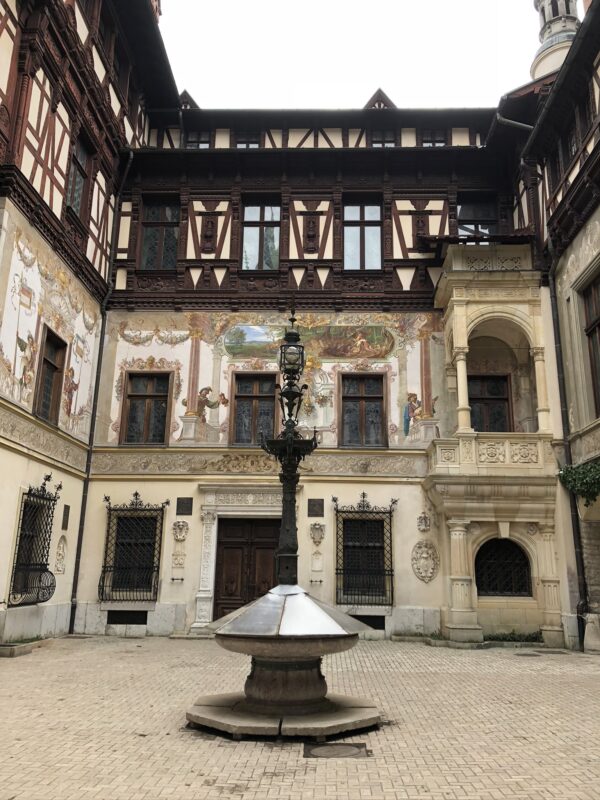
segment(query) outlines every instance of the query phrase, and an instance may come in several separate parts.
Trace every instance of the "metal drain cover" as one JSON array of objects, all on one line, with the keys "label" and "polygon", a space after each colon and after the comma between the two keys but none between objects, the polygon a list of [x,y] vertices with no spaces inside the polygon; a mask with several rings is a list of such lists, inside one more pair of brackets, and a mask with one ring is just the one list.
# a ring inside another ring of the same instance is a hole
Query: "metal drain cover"
[{"label": "metal drain cover", "polygon": [[304,758],[356,758],[367,757],[369,754],[365,743],[352,744],[342,743],[310,744],[305,742],[304,749]]},{"label": "metal drain cover", "polygon": [[540,653],[526,652],[516,652],[515,655],[521,657],[539,657]]},{"label": "metal drain cover", "polygon": [[536,650],[536,653],[543,655],[548,655],[546,654],[555,655],[568,655],[567,651],[562,650],[550,649],[539,649],[541,650]]}]

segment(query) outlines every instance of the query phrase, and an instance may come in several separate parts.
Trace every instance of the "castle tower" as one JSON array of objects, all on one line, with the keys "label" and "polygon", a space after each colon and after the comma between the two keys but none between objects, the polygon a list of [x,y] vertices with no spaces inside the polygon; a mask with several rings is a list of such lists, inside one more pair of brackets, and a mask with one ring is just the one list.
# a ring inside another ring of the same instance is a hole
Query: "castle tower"
[{"label": "castle tower", "polygon": [[577,14],[577,5],[576,0],[534,0],[534,5],[540,16],[540,40],[542,44],[535,57],[531,69],[531,78],[535,80],[558,70],[564,61],[580,24]]}]

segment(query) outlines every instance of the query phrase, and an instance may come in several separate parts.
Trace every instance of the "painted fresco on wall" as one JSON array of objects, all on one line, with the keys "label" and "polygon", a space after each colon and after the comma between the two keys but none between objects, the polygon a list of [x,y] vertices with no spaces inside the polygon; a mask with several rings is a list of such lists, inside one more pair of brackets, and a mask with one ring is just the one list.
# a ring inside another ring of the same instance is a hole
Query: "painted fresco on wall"
[{"label": "painted fresco on wall", "polygon": [[[441,375],[432,373],[432,354],[436,351],[436,364],[443,360],[443,344],[440,336],[441,320],[438,314],[324,314],[298,313],[298,324],[306,350],[306,363],[303,380],[308,386],[300,420],[307,430],[317,427],[322,445],[334,447],[338,445],[340,404],[338,398],[341,374],[374,372],[385,375],[388,440],[390,446],[418,446],[437,433],[435,416]],[[276,372],[278,353],[287,321],[284,315],[265,312],[216,312],[128,314],[114,311],[109,329],[115,355],[113,385],[123,371],[123,365],[139,357],[181,364],[179,380],[182,388],[172,402],[171,443],[181,445],[227,446],[230,434],[229,414],[236,407],[232,399],[235,372]],[[109,444],[118,441],[121,405],[115,393],[111,402]]]},{"label": "painted fresco on wall", "polygon": [[[39,237],[26,235],[22,230],[16,228],[5,287],[4,304],[0,326],[0,394],[30,411],[33,407],[38,367],[45,326],[51,330],[67,344],[67,350],[58,427],[85,441],[89,435],[92,401],[94,368],[100,324],[98,306]],[[3,268],[7,258],[3,255]]]}]

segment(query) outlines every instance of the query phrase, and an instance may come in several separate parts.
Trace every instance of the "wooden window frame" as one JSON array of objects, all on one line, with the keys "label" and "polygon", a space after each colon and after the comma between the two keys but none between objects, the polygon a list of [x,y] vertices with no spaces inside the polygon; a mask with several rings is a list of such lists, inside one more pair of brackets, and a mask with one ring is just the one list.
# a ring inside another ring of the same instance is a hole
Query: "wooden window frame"
[{"label": "wooden window frame", "polygon": [[[271,203],[264,200],[254,202],[250,200],[243,204],[241,225],[242,227],[241,248],[240,259],[241,259],[240,268],[243,272],[252,272],[277,273],[281,265],[281,234],[282,230],[281,223],[282,213],[281,200]],[[246,228],[259,228],[259,240],[258,263],[256,269],[244,269],[243,263],[244,253],[244,234]],[[265,228],[276,228],[279,230],[278,251],[279,253],[277,270],[269,270],[264,268],[264,248]],[[279,208],[279,221],[271,221],[265,220],[265,208]],[[245,212],[248,207],[260,208],[259,220],[255,221],[245,219]]]},{"label": "wooden window frame", "polygon": [[[338,436],[338,447],[346,449],[358,449],[379,450],[388,448],[388,431],[387,374],[381,371],[363,372],[346,371],[338,373],[337,393],[336,391],[337,402]],[[365,433],[364,428],[365,401],[370,398],[375,399],[381,398],[382,422],[382,439],[381,444],[373,445],[364,444]],[[345,444],[343,440],[343,423],[344,403],[345,399],[359,400],[359,425],[361,429],[361,437],[362,443]],[[365,395],[363,390],[362,395],[345,397],[343,389],[344,377],[358,378],[362,381],[367,378],[382,378],[382,390],[381,395]]]},{"label": "wooden window frame", "polygon": [[[70,158],[65,199],[65,208],[70,210],[84,225],[88,218],[89,200],[94,154],[84,137],[79,136],[75,141],[72,150]],[[78,209],[73,204],[72,199],[75,183],[71,181],[74,170],[78,173],[83,182],[79,207]],[[79,145],[85,151],[86,159],[86,163],[82,165],[78,150]]]},{"label": "wooden window frame", "polygon": [[[60,415],[60,411],[68,349],[68,344],[48,327],[44,326],[38,365],[38,372],[33,406],[35,416],[47,423],[54,426],[58,426]],[[53,385],[51,390],[50,413],[48,417],[44,416],[41,412],[43,382],[47,360],[54,369]],[[49,339],[54,339],[59,344],[62,355],[62,364],[52,362],[46,355],[46,345]]]},{"label": "wooden window frame", "polygon": [[[138,271],[151,273],[160,272],[175,273],[179,259],[179,250],[181,243],[182,212],[180,195],[166,195],[162,196],[144,195],[142,199],[140,211],[140,234],[138,238],[138,249],[136,261]],[[158,252],[161,266],[156,268],[145,268],[142,262],[143,258],[144,232],[145,228],[159,228]],[[177,244],[175,265],[171,267],[164,267],[164,252],[165,228],[173,228],[177,230]],[[161,220],[153,221],[144,219],[146,207],[153,204],[162,204]],[[168,206],[176,207],[178,212],[178,219],[175,223],[163,219],[163,210]]]},{"label": "wooden window frame", "polygon": [[[451,140],[449,130],[446,128],[420,128],[418,132],[418,146],[424,148],[435,149],[449,146]],[[437,133],[443,135],[443,140],[436,138]]]},{"label": "wooden window frame", "polygon": [[[355,200],[349,199],[344,199],[342,206],[342,244],[344,249],[345,231],[346,227],[358,227],[360,230],[360,262],[357,268],[346,267],[345,260],[345,252],[342,253],[342,271],[350,273],[368,271],[379,272],[383,270],[384,260],[383,223],[384,215],[383,204],[380,198],[377,198],[377,202],[375,199],[359,199]],[[377,268],[372,267],[366,268],[365,263],[366,250],[365,247],[365,229],[371,227],[375,227],[379,228],[380,238],[380,266]],[[380,210],[380,220],[365,220],[365,207],[378,207]],[[360,207],[360,215],[359,220],[346,220],[345,211],[347,207],[354,207]]]},{"label": "wooden window frame", "polygon": [[[255,393],[253,388],[253,395],[242,395],[238,395],[237,390],[237,378],[254,379],[256,383],[261,379],[274,377],[275,381],[275,387],[273,395],[273,403],[274,407],[273,420],[273,437],[275,435],[280,426],[280,413],[279,404],[277,401],[277,388],[280,376],[278,372],[260,372],[234,371],[231,378],[230,395],[232,399],[230,416],[229,421],[229,438],[230,446],[242,448],[256,448],[260,447],[260,443],[257,439],[258,431],[256,430],[257,418],[257,402],[259,398],[265,398],[269,395],[260,395]],[[252,421],[252,428],[253,442],[249,443],[238,443],[235,439],[235,423],[238,399],[239,396],[245,399],[250,397],[254,400],[253,404]]]},{"label": "wooden window frame", "polygon": [[[507,385],[507,396],[506,394],[507,409],[508,431],[490,431],[490,430],[476,431],[479,433],[515,433],[512,397],[512,383],[510,374],[503,375],[489,374],[474,374],[468,373],[468,380],[506,379]],[[480,397],[472,396],[469,392],[469,406],[471,406],[471,400],[485,404],[489,399],[489,402],[497,402],[505,398],[496,398]]]},{"label": "wooden window frame", "polygon": [[233,149],[239,149],[254,150],[264,148],[264,137],[263,132],[257,129],[248,129],[250,130],[238,131],[232,131],[233,145]]},{"label": "wooden window frame", "polygon": [[[470,192],[459,192],[457,196],[456,213],[456,220],[458,235],[459,237],[468,238],[470,237],[484,240],[492,236],[497,235],[500,229],[500,219],[499,198],[497,194],[493,192]],[[467,202],[475,205],[478,199],[482,199],[486,197],[495,203],[495,217],[478,217],[460,219],[460,213],[461,206]],[[461,226],[473,226],[474,229],[472,233],[460,233]],[[480,226],[489,227],[494,227],[496,231],[486,232],[480,230]]]},{"label": "wooden window frame", "polygon": [[[581,292],[585,317],[585,328],[584,330],[588,345],[588,351],[590,363],[590,370],[592,377],[592,385],[594,400],[596,418],[600,417],[600,373],[596,366],[596,360],[600,361],[600,272],[587,285]],[[592,293],[595,293],[597,298],[596,303],[598,310],[597,316],[592,316]],[[598,359],[594,358],[594,349],[597,349]]]},{"label": "wooden window frame", "polygon": [[371,130],[369,141],[371,148],[378,149],[391,149],[397,146],[398,139],[396,130],[392,128],[388,128],[378,129],[380,128]]},{"label": "wooden window frame", "polygon": [[[170,436],[170,425],[172,409],[174,374],[172,370],[158,370],[146,371],[132,370],[124,372],[123,381],[123,399],[120,418],[121,422],[119,434],[119,444],[128,447],[161,447],[169,444]],[[148,400],[157,399],[165,396],[164,394],[154,393],[139,394],[132,395],[129,390],[129,381],[131,377],[138,376],[148,377],[165,376],[170,377],[166,396],[167,404],[163,442],[148,442],[149,410]],[[146,397],[144,416],[144,442],[128,442],[127,437],[129,417],[130,401],[131,395],[139,398]]]},{"label": "wooden window frame", "polygon": [[[196,150],[202,150],[211,149],[214,147],[213,136],[213,131],[205,129],[201,129],[199,130],[190,130],[185,132],[185,149]],[[197,137],[197,143],[190,142],[190,137]]]}]

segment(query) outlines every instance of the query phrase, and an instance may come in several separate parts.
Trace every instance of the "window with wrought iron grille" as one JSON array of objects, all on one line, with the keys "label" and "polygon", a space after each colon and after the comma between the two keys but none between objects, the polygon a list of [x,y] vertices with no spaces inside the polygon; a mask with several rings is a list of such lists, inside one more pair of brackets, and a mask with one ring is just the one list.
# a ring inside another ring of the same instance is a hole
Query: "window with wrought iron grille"
[{"label": "window with wrought iron grille", "polygon": [[172,270],[176,269],[180,219],[180,208],[178,198],[170,198],[168,199],[144,199],[142,217],[142,233],[140,269],[145,270]]},{"label": "window with wrought iron grille", "polygon": [[392,500],[389,507],[372,506],[368,500],[366,493],[362,493],[356,506],[338,506],[337,498],[333,498],[336,512],[336,603],[347,605],[388,606],[393,604],[392,517],[397,500]]},{"label": "window with wrought iron grille", "polygon": [[158,505],[144,504],[141,499],[139,493],[135,492],[129,504],[112,505],[109,497],[105,497],[108,512],[107,531],[103,565],[99,583],[98,593],[100,601],[155,601],[158,596],[159,576],[164,510],[170,501]]},{"label": "window with wrought iron grille", "polygon": [[478,595],[483,596],[532,596],[531,572],[529,559],[523,549],[513,541],[506,539],[495,538],[484,543],[477,553],[475,563],[476,582]]},{"label": "window with wrought iron grille", "polygon": [[14,557],[8,606],[26,606],[48,601],[53,596],[56,586],[55,576],[49,569],[49,554],[53,525],[54,513],[62,484],[58,484],[53,492],[48,490],[47,484],[51,479],[51,475],[46,475],[40,487],[30,487],[22,496],[18,531]]}]

